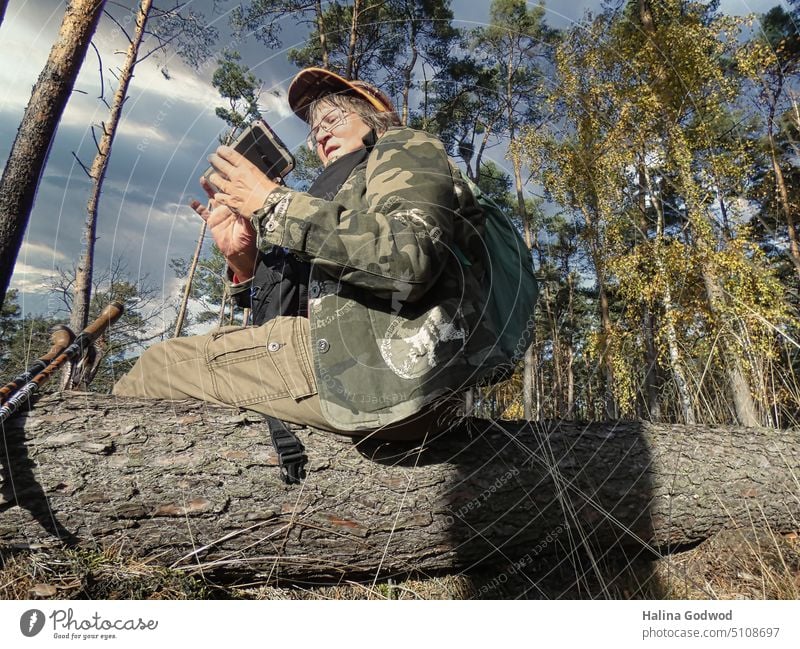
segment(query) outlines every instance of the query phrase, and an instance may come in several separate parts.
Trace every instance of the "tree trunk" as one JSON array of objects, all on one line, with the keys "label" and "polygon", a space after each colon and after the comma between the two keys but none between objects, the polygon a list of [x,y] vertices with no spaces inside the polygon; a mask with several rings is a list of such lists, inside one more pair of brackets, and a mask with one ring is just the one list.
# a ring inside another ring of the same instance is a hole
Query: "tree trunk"
[{"label": "tree trunk", "polygon": [[103,132],[90,171],[90,176],[93,182],[89,199],[87,203],[87,215],[84,233],[84,249],[76,271],[75,283],[70,321],[70,328],[74,331],[80,331],[87,327],[91,298],[94,252],[96,240],[98,205],[115,135],[120,121],[122,110],[136,63],[146,24],[153,0],[141,0],[135,21],[136,29],[127,51],[125,60],[119,74],[118,86],[113,98],[108,121],[102,124]]},{"label": "tree trunk", "polygon": [[358,68],[356,64],[356,47],[358,40],[358,29],[360,17],[361,5],[361,0],[354,0],[352,10],[352,18],[350,32],[349,36],[348,53],[345,70],[345,78],[350,79],[354,79],[358,78]]},{"label": "tree trunk", "polygon": [[[756,426],[760,424],[752,394],[752,390],[744,372],[741,357],[735,343],[727,344],[723,337],[723,343],[719,351],[728,380],[731,397],[734,405],[736,420],[741,426]],[[714,272],[705,264],[702,271],[708,305],[715,322],[715,329],[723,331],[731,326],[735,326],[724,321],[722,316],[719,312],[719,305],[725,303],[727,299]]]},{"label": "tree trunk", "polygon": [[645,342],[646,360],[645,377],[645,395],[647,406],[645,418],[652,421],[660,421],[662,417],[659,388],[659,369],[658,352],[656,347],[655,334],[656,329],[654,316],[649,305],[645,304],[643,308],[643,337]]},{"label": "tree trunk", "polygon": [[800,432],[613,421],[596,424],[467,421],[449,433],[424,445],[373,442],[309,431],[299,433],[309,455],[308,476],[301,486],[288,487],[280,481],[274,452],[262,417],[193,401],[166,402],[125,399],[86,393],[63,393],[43,398],[32,412],[6,423],[0,506],[0,547],[49,547],[62,542],[92,548],[121,543],[156,563],[192,571],[307,580],[461,570],[494,560],[586,550],[598,558],[613,549],[664,553],[702,540],[727,527],[768,525],[774,533],[798,530],[800,499],[794,471],[800,464]]},{"label": "tree trunk", "polygon": [[52,48],[47,62],[34,88],[6,164],[0,184],[0,308],[2,306],[33,205],[39,181],[45,166],[51,142],[68,99],[103,7],[104,0],[72,0],[68,5],[57,39]]},{"label": "tree trunk", "polygon": [[[530,222],[524,199],[523,184],[521,173],[521,162],[518,155],[512,155],[512,161],[514,172],[518,214],[523,226],[525,242],[529,251],[533,249],[534,243],[531,231]],[[523,358],[523,378],[525,385],[523,392],[523,408],[527,418],[531,420],[534,409],[531,377],[535,371],[533,364],[534,359],[531,345],[526,352]],[[513,122],[513,115],[509,108],[509,119],[511,124],[510,133],[510,142],[514,143],[515,133]],[[553,338],[554,351],[556,344],[556,338]],[[511,92],[510,84],[506,91]],[[480,161],[475,168],[480,168]]]},{"label": "tree trunk", "polygon": [[[681,410],[684,420],[688,424],[696,423],[693,404],[683,366],[680,354],[678,338],[673,319],[675,308],[670,287],[667,282],[660,298],[663,309],[663,324],[665,332],[671,368],[679,396]],[[657,273],[665,278],[667,275],[662,256],[662,250],[665,222],[663,206],[660,194],[657,194],[646,165],[641,165],[648,193],[657,215],[657,222],[655,236],[654,260]]]},{"label": "tree trunk", "polygon": [[603,256],[606,249],[601,238],[598,223],[600,219],[595,217],[592,210],[585,206],[582,210],[587,227],[588,239],[588,247],[597,278],[598,294],[598,305],[600,313],[602,338],[601,354],[603,375],[605,384],[604,388],[605,418],[610,419],[615,419],[619,416],[614,391],[614,384],[615,380],[613,362],[609,349],[609,341],[612,334],[612,330],[605,272],[605,264]]},{"label": "tree trunk", "polygon": [[[659,377],[658,354],[655,338],[655,319],[649,304],[645,301],[642,305],[643,310],[642,327],[642,334],[645,346],[644,396],[646,407],[646,412],[644,418],[658,422],[661,418],[661,408],[659,394]],[[642,242],[646,243],[648,239],[649,225],[646,214],[647,209],[646,200],[648,189],[645,172],[646,156],[641,153],[638,164],[638,190],[639,226]]]},{"label": "tree trunk", "polygon": [[198,241],[188,272],[181,303],[176,323],[173,337],[180,337],[188,307],[188,302],[190,298],[193,281],[199,261],[206,232],[207,224],[203,221],[201,227]]},{"label": "tree trunk", "polygon": [[401,122],[403,126],[407,126],[410,115],[409,104],[409,97],[413,83],[413,74],[418,58],[417,27],[417,23],[416,16],[412,14],[409,18],[410,26],[410,46],[412,54],[411,58],[407,65],[402,69],[403,78],[401,118]]},{"label": "tree trunk", "polygon": [[536,366],[534,354],[534,345],[532,342],[525,352],[523,363],[523,408],[524,418],[529,421],[538,419],[540,414],[537,404],[534,400],[534,392],[535,388],[534,384],[536,375]]},{"label": "tree trunk", "polygon": [[796,272],[800,278],[800,244],[798,241],[798,236],[793,214],[783,173],[777,158],[771,125],[768,130],[768,137],[770,148],[771,161],[776,183],[776,187],[782,212],[787,224],[787,230],[789,241],[789,250],[791,259],[795,267]]},{"label": "tree trunk", "polygon": [[327,41],[327,33],[325,27],[321,0],[315,0],[315,11],[321,56],[322,67],[325,69],[329,69],[329,57]]},{"label": "tree trunk", "polygon": [[612,334],[612,326],[611,322],[608,295],[605,288],[605,284],[598,271],[599,305],[603,335],[602,350],[602,357],[603,373],[605,381],[605,397],[604,401],[605,405],[605,417],[609,419],[614,419],[618,417],[618,412],[614,390],[615,381],[613,363],[609,349],[609,340]]}]

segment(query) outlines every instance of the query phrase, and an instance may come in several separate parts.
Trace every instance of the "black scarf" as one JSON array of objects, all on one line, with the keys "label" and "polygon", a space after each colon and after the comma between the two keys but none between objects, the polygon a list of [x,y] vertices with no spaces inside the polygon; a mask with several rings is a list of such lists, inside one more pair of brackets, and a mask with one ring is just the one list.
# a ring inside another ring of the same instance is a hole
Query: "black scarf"
[{"label": "black scarf", "polygon": [[355,168],[366,159],[374,146],[376,141],[376,133],[373,129],[363,139],[364,147],[344,155],[329,164],[319,175],[308,189],[308,193],[315,197],[331,201]]},{"label": "black scarf", "polygon": [[[250,293],[242,295],[237,301],[240,306],[250,308],[252,313],[251,323],[258,326],[277,316],[300,316],[307,317],[308,285],[311,268],[311,263],[299,260],[293,253],[274,245],[268,252],[260,253]],[[331,201],[355,168],[367,159],[377,139],[377,133],[373,130],[363,138],[364,147],[344,155],[329,164],[320,174],[308,189],[309,195]]]}]

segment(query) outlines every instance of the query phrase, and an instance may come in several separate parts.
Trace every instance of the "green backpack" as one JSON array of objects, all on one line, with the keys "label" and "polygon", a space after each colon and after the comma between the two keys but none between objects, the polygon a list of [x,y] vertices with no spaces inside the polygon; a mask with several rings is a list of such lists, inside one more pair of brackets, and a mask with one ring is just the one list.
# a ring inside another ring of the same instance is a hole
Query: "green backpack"
[{"label": "green backpack", "polygon": [[487,296],[487,312],[498,337],[499,348],[506,360],[507,368],[497,378],[510,375],[517,363],[524,355],[532,340],[534,325],[534,309],[538,295],[538,284],[534,274],[530,251],[509,217],[494,201],[483,193],[475,183],[465,177],[465,179],[476,200],[486,214],[485,223],[484,242],[487,249],[489,263],[484,280],[484,286]]}]

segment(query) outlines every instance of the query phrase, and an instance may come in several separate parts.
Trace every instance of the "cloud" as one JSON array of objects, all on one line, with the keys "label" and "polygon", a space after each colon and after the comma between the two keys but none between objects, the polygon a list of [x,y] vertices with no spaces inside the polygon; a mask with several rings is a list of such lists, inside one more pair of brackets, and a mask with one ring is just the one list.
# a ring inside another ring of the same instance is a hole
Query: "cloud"
[{"label": "cloud", "polygon": [[53,268],[40,266],[30,265],[17,259],[12,280],[12,287],[18,289],[22,293],[47,293],[47,279],[51,277],[54,273]]},{"label": "cloud", "polygon": [[29,241],[24,241],[21,247],[19,258],[24,260],[29,257],[27,256],[48,257],[54,260],[61,261],[67,260],[67,256],[63,253],[56,250],[48,245],[41,243],[36,243]]}]

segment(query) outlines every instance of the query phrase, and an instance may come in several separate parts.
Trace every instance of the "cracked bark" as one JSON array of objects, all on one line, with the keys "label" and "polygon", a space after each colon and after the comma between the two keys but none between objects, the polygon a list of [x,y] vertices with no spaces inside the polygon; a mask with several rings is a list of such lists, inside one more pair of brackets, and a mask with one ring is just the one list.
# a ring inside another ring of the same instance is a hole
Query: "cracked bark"
[{"label": "cracked bark", "polygon": [[309,456],[308,477],[300,487],[282,484],[266,428],[260,416],[192,401],[167,402],[125,399],[86,393],[64,393],[43,398],[30,413],[5,423],[5,448],[0,453],[0,549],[76,545],[93,548],[119,543],[154,562],[191,571],[305,580],[420,574],[467,569],[481,562],[566,553],[580,547],[597,557],[612,549],[669,551],[710,537],[723,528],[768,525],[775,533],[796,530],[800,515],[797,469],[800,464],[800,432],[624,422],[588,424],[503,422],[502,427],[473,419],[424,447],[353,440],[317,431],[299,431]]}]

